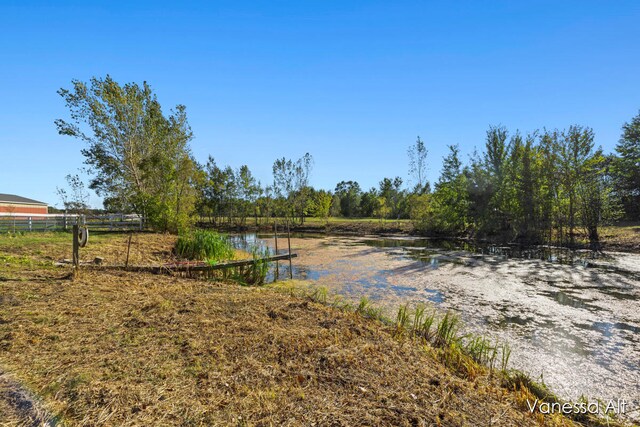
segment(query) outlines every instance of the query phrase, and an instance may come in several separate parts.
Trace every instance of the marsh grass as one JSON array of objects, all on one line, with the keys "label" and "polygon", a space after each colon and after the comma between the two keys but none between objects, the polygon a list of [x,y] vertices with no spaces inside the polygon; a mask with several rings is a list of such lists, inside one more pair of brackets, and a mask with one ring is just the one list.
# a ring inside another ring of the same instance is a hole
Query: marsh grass
[{"label": "marsh grass", "polygon": [[250,265],[236,268],[232,275],[232,279],[243,285],[260,285],[264,284],[271,265],[271,263],[264,260],[266,258],[270,255],[268,248],[254,247],[251,252],[251,256],[253,261]]},{"label": "marsh grass", "polygon": [[406,304],[399,307],[396,319],[396,333],[401,333],[406,332],[409,322],[409,318],[408,305]]},{"label": "marsh grass", "polygon": [[188,233],[184,233],[179,236],[175,244],[174,250],[177,256],[185,259],[206,261],[211,264],[215,264],[221,261],[230,260],[234,258],[235,252],[234,248],[225,235],[219,234],[215,232],[207,230],[195,230]]},{"label": "marsh grass", "polygon": [[[355,311],[362,316],[366,318],[374,319],[384,321],[382,322],[388,323],[388,319],[384,316],[382,308],[373,306],[370,300],[366,297],[362,297]],[[345,308],[350,308],[350,306],[346,306]]]}]

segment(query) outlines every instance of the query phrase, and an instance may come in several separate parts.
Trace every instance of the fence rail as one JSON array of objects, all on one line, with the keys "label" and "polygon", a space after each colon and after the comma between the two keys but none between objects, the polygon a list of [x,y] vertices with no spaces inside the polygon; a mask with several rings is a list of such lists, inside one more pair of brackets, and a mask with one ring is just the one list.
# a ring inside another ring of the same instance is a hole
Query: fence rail
[{"label": "fence rail", "polygon": [[109,231],[142,230],[144,226],[144,222],[142,216],[135,214],[112,214],[90,215],[64,214],[32,214],[10,213],[0,213],[0,232],[21,232],[44,231],[61,231],[69,229],[75,224],[82,225],[86,225],[89,229],[94,230]]}]

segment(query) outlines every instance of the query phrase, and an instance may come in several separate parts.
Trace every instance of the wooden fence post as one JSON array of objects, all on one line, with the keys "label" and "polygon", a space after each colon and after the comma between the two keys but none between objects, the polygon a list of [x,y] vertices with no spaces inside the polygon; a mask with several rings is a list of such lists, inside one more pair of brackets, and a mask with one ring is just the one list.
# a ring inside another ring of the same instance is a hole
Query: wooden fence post
[{"label": "wooden fence post", "polygon": [[[275,248],[275,254],[277,257],[278,253],[278,245],[277,226],[277,221],[278,220],[274,219],[274,228]],[[276,265],[275,280],[276,282],[279,278],[279,263],[280,262],[276,261]]]},{"label": "wooden fence post", "polygon": [[289,261],[290,273],[290,279],[293,279],[292,264],[291,252],[290,233],[289,220],[287,220],[287,230],[288,248],[288,252],[289,258],[288,256]]},{"label": "wooden fence post", "polygon": [[131,243],[133,233],[130,233],[129,236],[127,250],[126,260],[125,265],[125,269],[128,270],[129,258]]},{"label": "wooden fence post", "polygon": [[73,241],[72,248],[73,252],[72,256],[73,270],[73,276],[74,278],[78,275],[79,271],[79,228],[78,224],[74,224],[72,229]]}]

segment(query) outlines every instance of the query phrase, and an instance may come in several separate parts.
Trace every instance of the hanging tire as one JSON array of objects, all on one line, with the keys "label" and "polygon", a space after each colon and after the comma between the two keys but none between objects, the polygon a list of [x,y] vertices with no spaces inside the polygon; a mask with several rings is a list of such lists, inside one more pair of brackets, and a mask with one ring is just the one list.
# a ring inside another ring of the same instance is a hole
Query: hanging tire
[{"label": "hanging tire", "polygon": [[89,232],[87,227],[80,227],[78,233],[79,246],[84,248],[87,244],[89,239]]}]

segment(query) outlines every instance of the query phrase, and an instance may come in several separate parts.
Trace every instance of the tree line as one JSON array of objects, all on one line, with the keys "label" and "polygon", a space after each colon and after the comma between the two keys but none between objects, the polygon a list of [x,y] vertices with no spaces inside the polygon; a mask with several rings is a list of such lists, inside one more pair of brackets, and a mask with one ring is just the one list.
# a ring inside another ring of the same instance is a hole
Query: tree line
[{"label": "tree line", "polygon": [[300,225],[309,217],[378,218],[382,220],[411,219],[419,232],[430,235],[467,236],[533,244],[554,242],[575,246],[578,233],[584,231],[595,250],[599,244],[598,230],[601,225],[619,219],[640,220],[640,114],[624,125],[614,153],[606,154],[595,144],[593,129],[576,125],[564,129],[542,130],[529,133],[511,132],[503,126],[492,126],[487,130],[482,149],[463,163],[458,145],[449,146],[439,178],[432,186],[425,177],[430,161],[426,144],[419,137],[408,149],[408,168],[412,186],[407,186],[400,176],[382,178],[378,186],[364,191],[356,181],[339,181],[332,191],[313,188],[309,182],[314,159],[308,152],[298,159],[279,158],[274,161],[272,181],[264,185],[255,178],[246,164],[236,169],[218,164],[210,155],[205,164],[199,164],[191,153],[189,143],[193,137],[184,106],[178,105],[166,115],[148,84],[129,83],[121,86],[109,76],[103,79],[93,78],[88,84],[74,80],[72,89],[59,90],[70,112],[70,120],[56,120],[59,133],[76,137],[87,143],[82,153],[93,178],[88,186],[104,198],[105,209],[142,213],[153,228],[174,232],[191,227],[198,220],[215,226],[228,225],[245,226],[249,217],[257,224],[270,217],[285,217]]}]

